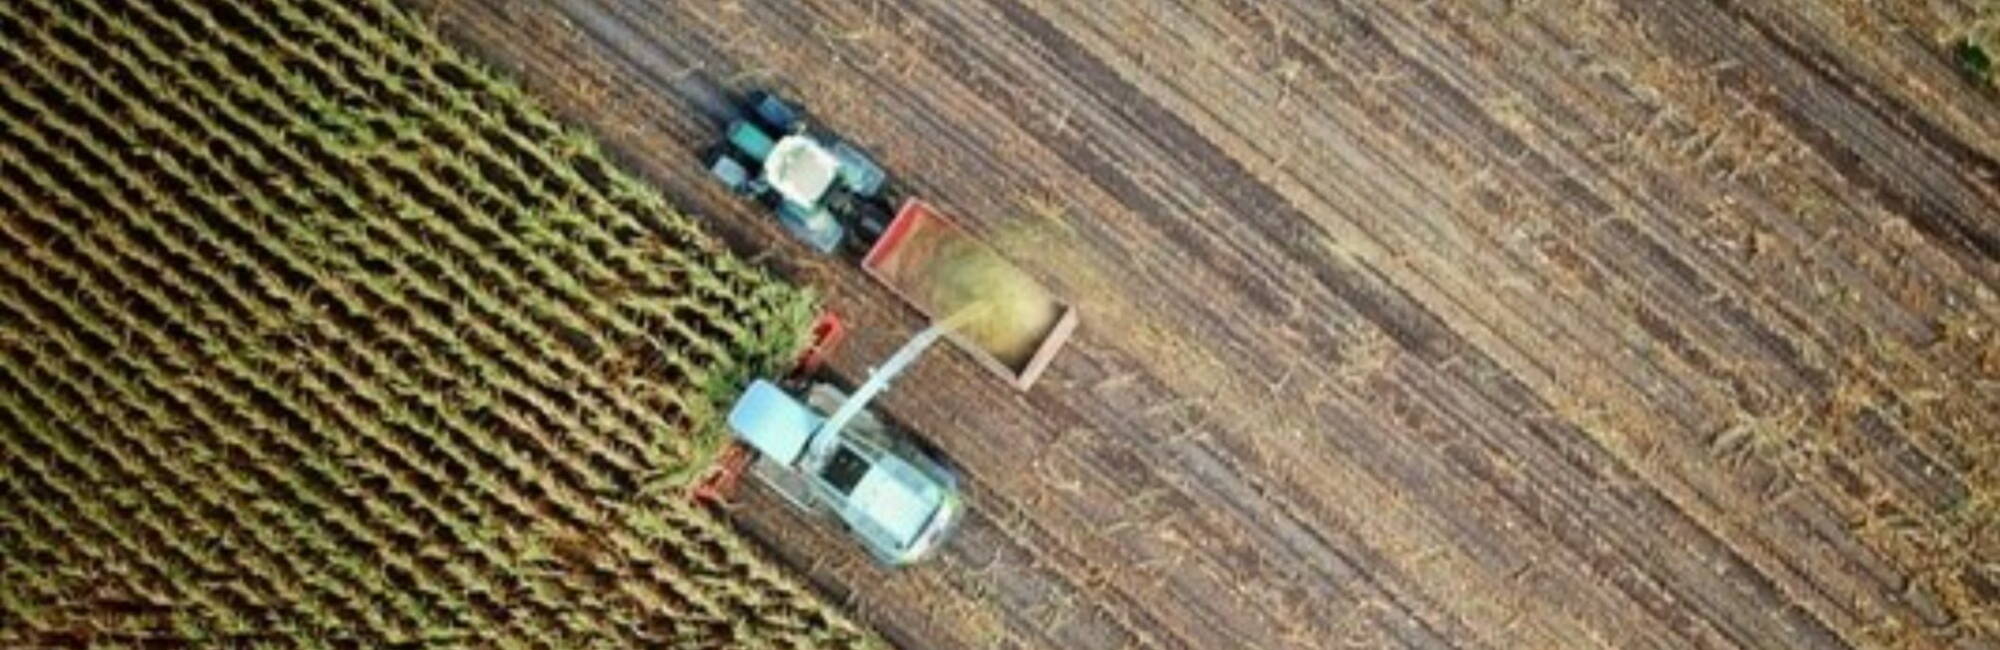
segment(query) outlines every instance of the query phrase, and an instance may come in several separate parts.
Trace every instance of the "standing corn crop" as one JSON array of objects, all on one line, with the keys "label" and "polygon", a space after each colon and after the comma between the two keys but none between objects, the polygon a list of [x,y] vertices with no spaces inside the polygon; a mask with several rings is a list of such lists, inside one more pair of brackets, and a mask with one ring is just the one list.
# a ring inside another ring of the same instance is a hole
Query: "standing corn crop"
[{"label": "standing corn crop", "polygon": [[725,523],[662,489],[704,463],[721,437],[709,387],[776,370],[799,345],[812,299],[738,260],[645,187],[607,164],[585,136],[566,130],[387,2],[323,0],[11,0],[0,5],[0,647],[124,644],[554,647],[864,647],[875,642],[738,539]]}]

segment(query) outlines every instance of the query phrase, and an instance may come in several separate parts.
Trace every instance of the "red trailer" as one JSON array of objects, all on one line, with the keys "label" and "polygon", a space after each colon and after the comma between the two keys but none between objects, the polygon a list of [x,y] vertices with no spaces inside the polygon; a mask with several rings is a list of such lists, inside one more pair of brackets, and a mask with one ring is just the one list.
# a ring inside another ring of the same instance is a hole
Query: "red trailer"
[{"label": "red trailer", "polygon": [[[1009,316],[1027,314],[1025,321],[1014,324],[1019,331],[1006,336],[980,339],[959,330],[948,336],[956,345],[971,354],[978,362],[1005,378],[1016,389],[1025,390],[1032,386],[1070,336],[1078,322],[1075,309],[1053,295],[1025,273],[1001,259],[998,253],[919,199],[909,199],[901,207],[890,224],[861,262],[863,270],[934,321],[951,316],[952,306],[940,304],[938,284],[949,280],[935,271],[944,255],[961,261],[970,255],[989,260],[998,268],[986,272],[1006,274],[1009,285],[1032,287],[1027,291],[1014,290],[1013,294],[1029,296],[1030,304],[1007,304]],[[1011,340],[996,344],[995,338]]]}]

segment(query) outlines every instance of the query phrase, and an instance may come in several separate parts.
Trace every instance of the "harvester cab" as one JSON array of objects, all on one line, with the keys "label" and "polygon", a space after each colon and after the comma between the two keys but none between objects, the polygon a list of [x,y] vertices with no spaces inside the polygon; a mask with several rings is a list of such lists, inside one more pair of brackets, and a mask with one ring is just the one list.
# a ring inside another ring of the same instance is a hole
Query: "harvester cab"
[{"label": "harvester cab", "polygon": [[887,389],[891,381],[962,320],[954,318],[931,326],[906,343],[850,395],[829,382],[803,378],[790,387],[765,379],[755,380],[732,407],[727,420],[733,437],[757,453],[748,471],[797,506],[835,516],[879,562],[893,567],[921,559],[934,550],[958,520],[963,506],[957,474],[942,460],[878,418],[867,405]]}]

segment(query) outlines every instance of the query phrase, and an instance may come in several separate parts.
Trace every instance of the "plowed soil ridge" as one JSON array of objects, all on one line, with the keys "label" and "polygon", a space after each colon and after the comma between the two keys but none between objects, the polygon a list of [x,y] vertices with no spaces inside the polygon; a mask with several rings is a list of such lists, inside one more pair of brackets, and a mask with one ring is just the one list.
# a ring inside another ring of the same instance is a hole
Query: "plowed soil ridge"
[{"label": "plowed soil ridge", "polygon": [[425,0],[454,38],[520,75],[558,110],[604,135],[631,164],[707,215],[740,247],[770,251],[862,329],[834,366],[857,375],[916,326],[916,316],[841,261],[811,257],[756,210],[714,188],[693,156],[716,138],[719,89],[775,86],[881,158],[908,190],[935,201],[1082,308],[1084,327],[1035,392],[1017,397],[950,353],[929,360],[888,399],[887,411],[946,450],[973,478],[975,517],[937,565],[883,574],[761,492],[736,513],[740,522],[906,647],[1987,648],[1995,644],[2000,526],[2000,301],[2000,178],[2000,115],[1992,92],[1958,77],[1943,44],[1975,11],[1970,2],[1448,2],[915,0],[910,2],[579,0],[549,3]]}]

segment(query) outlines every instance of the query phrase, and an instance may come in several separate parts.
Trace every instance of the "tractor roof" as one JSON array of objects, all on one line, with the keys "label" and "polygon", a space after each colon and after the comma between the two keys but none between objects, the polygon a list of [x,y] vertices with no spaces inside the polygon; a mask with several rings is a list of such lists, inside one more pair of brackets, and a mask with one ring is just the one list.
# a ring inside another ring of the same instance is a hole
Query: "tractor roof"
[{"label": "tractor roof", "polygon": [[838,178],[841,160],[810,137],[802,135],[791,135],[778,140],[764,164],[764,172],[767,182],[787,200],[802,206],[814,206]]}]

